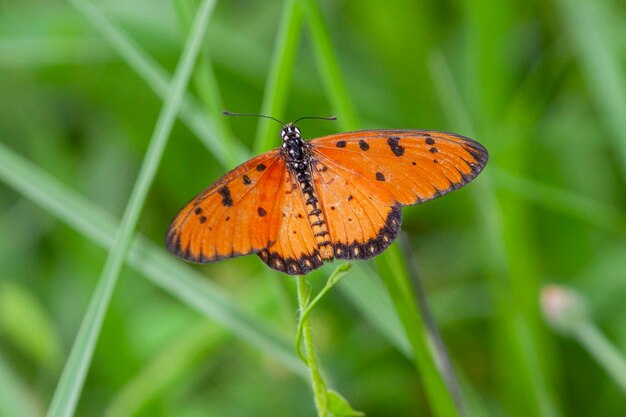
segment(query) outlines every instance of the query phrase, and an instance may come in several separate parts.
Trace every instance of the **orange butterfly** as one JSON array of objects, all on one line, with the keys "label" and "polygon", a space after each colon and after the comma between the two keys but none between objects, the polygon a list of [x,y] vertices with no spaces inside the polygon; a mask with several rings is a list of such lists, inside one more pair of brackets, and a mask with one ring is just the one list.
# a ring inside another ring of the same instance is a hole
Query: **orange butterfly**
[{"label": "orange butterfly", "polygon": [[482,145],[471,139],[454,134],[434,131],[404,130],[373,130],[342,133],[304,141],[297,126],[280,122],[284,126],[281,130],[282,146],[251,159],[229,172],[187,204],[177,215],[167,230],[166,240],[169,251],[185,260],[203,263],[254,253],[272,268],[290,275],[306,273],[333,259],[367,259],[380,253],[388,247],[396,237],[401,225],[401,206],[418,204],[456,190],[476,177],[486,165],[489,154]]}]

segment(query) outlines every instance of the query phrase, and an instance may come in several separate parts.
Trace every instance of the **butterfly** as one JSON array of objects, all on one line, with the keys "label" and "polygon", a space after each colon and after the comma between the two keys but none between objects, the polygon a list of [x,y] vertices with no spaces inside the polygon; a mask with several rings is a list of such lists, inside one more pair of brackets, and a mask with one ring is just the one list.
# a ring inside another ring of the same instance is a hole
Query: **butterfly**
[{"label": "butterfly", "polygon": [[488,161],[488,152],[481,144],[471,139],[451,133],[423,130],[367,130],[336,134],[305,141],[294,122],[285,124],[272,117],[261,115],[281,123],[282,146],[250,159],[227,173],[183,207],[173,220],[166,233],[167,248],[171,253],[188,261],[204,263],[255,253],[271,268],[290,275],[305,274],[334,259],[367,259],[381,253],[395,240],[401,226],[402,206],[419,204],[458,189],[472,180],[482,171]]}]

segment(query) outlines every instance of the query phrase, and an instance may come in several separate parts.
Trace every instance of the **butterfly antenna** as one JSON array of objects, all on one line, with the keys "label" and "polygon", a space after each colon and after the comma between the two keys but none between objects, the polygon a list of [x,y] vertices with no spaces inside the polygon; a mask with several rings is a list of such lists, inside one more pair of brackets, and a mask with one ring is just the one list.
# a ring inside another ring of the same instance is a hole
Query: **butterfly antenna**
[{"label": "butterfly antenna", "polygon": [[305,117],[301,117],[292,122],[292,124],[294,124],[301,120],[306,119],[316,119],[334,121],[332,120],[337,120],[337,117],[335,116],[324,117],[316,116],[303,116]]},{"label": "butterfly antenna", "polygon": [[235,113],[227,111],[223,111],[224,116],[225,115],[232,116],[243,116],[260,117],[270,119],[275,121],[279,123],[284,126],[286,124],[281,121],[271,116],[262,114],[246,113]]}]

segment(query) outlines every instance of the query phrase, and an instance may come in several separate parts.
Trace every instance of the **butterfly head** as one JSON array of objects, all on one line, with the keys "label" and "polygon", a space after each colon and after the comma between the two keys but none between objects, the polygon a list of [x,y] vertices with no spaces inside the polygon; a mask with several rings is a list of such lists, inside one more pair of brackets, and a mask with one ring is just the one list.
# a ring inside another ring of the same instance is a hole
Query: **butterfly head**
[{"label": "butterfly head", "polygon": [[281,152],[287,159],[288,164],[294,169],[298,169],[305,159],[308,154],[306,150],[307,146],[306,142],[302,140],[299,128],[292,123],[285,124],[281,130],[281,137],[283,141]]},{"label": "butterfly head", "polygon": [[285,145],[290,139],[301,139],[301,136],[300,129],[296,126],[291,123],[287,124],[285,124],[281,130],[281,137]]}]

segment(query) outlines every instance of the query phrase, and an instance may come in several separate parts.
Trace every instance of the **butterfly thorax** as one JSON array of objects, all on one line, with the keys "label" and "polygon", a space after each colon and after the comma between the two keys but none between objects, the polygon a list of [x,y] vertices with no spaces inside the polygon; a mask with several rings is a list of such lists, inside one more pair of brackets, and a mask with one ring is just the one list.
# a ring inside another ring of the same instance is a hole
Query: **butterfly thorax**
[{"label": "butterfly thorax", "polygon": [[316,242],[319,254],[322,259],[332,259],[334,253],[325,217],[321,209],[317,192],[313,184],[312,171],[312,160],[311,145],[301,138],[299,128],[291,124],[286,124],[281,131],[281,137],[283,141],[281,148],[281,153],[285,159],[288,169],[297,182],[304,199],[307,210],[308,220],[313,232]]}]

